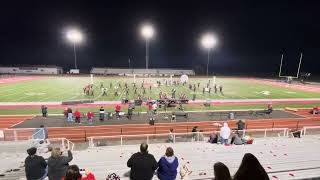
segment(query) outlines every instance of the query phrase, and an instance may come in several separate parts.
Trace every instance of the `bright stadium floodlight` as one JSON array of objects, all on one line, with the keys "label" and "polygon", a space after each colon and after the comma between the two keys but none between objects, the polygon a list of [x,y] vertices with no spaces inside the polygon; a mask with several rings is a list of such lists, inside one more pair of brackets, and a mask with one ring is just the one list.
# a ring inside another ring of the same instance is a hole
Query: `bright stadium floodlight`
[{"label": "bright stadium floodlight", "polygon": [[148,24],[146,24],[142,26],[141,31],[141,35],[146,39],[150,39],[152,38],[154,34],[154,30],[152,25]]},{"label": "bright stadium floodlight", "polygon": [[145,44],[146,50],[146,69],[150,68],[149,67],[149,41],[154,35],[154,29],[152,25],[148,24],[144,24],[141,28],[141,34],[142,36],[145,40],[146,46]]},{"label": "bright stadium floodlight", "polygon": [[83,35],[79,30],[75,29],[71,29],[69,30],[68,30],[66,34],[66,38],[72,43],[73,43],[74,49],[75,67],[75,69],[77,69],[77,65],[76,50],[76,44],[78,44],[82,42],[83,40]]},{"label": "bright stadium floodlight", "polygon": [[208,50],[208,54],[207,67],[207,71],[206,73],[208,77],[208,68],[210,56],[210,53],[211,49],[215,47],[217,43],[217,38],[212,34],[208,33],[208,34],[203,35],[201,39],[201,44],[203,47],[204,48]]}]

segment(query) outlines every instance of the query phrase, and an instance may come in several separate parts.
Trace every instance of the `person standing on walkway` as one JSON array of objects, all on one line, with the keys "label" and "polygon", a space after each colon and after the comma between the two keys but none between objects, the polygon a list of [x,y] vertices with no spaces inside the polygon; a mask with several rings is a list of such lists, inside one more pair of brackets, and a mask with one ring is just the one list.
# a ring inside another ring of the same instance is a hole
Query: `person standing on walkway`
[{"label": "person standing on walkway", "polygon": [[93,116],[94,116],[92,111],[88,111],[87,116],[88,120],[88,124],[92,124],[93,122]]},{"label": "person standing on walkway", "polygon": [[105,111],[102,105],[99,110],[99,119],[100,121],[104,121],[105,115]]},{"label": "person standing on walkway", "polygon": [[133,114],[133,110],[134,108],[132,104],[130,104],[128,108],[128,119],[131,120]]},{"label": "person standing on walkway", "polygon": [[68,122],[73,122],[73,118],[72,109],[70,108],[68,108],[67,113]]},{"label": "person standing on walkway", "polygon": [[81,113],[77,108],[74,114],[75,116],[75,121],[76,123],[80,123]]},{"label": "person standing on walkway", "polygon": [[118,104],[117,106],[116,104],[115,110],[117,119],[121,118],[120,117],[121,106]]},{"label": "person standing on walkway", "polygon": [[66,118],[68,117],[68,107],[65,107],[63,113]]},{"label": "person standing on walkway", "polygon": [[42,116],[45,117],[47,117],[47,108],[48,110],[47,106],[43,105],[41,107]]}]

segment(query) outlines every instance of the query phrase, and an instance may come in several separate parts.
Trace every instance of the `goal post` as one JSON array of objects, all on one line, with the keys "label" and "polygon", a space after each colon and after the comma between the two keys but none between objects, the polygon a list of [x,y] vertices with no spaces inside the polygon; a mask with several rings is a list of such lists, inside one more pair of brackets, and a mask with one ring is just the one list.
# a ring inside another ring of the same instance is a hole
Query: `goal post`
[{"label": "goal post", "polygon": [[90,83],[93,84],[94,84],[93,78],[93,74],[90,74]]},{"label": "goal post", "polygon": [[296,76],[288,76],[282,75],[282,71],[283,61],[284,56],[282,53],[281,57],[279,71],[279,75],[278,73],[279,78],[286,78],[286,80],[292,79],[296,79],[299,78],[299,75],[302,61],[303,55],[301,51],[300,55],[298,67],[297,71]]}]

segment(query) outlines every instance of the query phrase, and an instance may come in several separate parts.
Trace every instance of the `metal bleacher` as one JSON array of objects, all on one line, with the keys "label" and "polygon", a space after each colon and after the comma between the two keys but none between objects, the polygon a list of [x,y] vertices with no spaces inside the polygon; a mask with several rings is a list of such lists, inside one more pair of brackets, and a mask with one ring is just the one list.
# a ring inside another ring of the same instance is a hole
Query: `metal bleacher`
[{"label": "metal bleacher", "polygon": [[[271,179],[299,179],[316,177],[320,177],[320,154],[318,150],[320,147],[320,138],[304,136],[303,138],[289,138],[285,137],[269,138],[259,138],[255,140],[253,145],[227,146],[205,143],[207,142],[189,142],[170,144],[149,144],[149,151],[158,159],[164,154],[166,147],[170,146],[174,149],[180,165],[184,163],[188,164],[191,168],[193,172],[188,179],[208,179],[213,178],[213,164],[218,161],[225,163],[229,167],[231,174],[234,174],[238,168],[244,154],[248,152],[252,153],[257,157],[268,173]],[[99,147],[91,148],[86,151],[76,152],[74,161],[72,162],[84,168],[89,167],[99,179],[103,179],[110,173],[116,173],[122,177],[121,179],[129,179],[123,175],[130,170],[125,166],[132,153],[138,152],[139,145],[126,145],[124,146],[119,146]],[[155,175],[154,179],[157,179]]]},{"label": "metal bleacher", "polygon": [[[174,149],[175,153],[179,160],[179,165],[186,164],[193,171],[188,179],[192,180],[209,179],[213,179],[213,163],[220,161],[227,165],[232,175],[236,172],[241,162],[242,158],[245,153],[252,153],[257,157],[269,175],[270,179],[308,179],[320,177],[320,137],[317,135],[310,135],[306,134],[301,138],[290,138],[285,136],[279,137],[273,137],[255,138],[253,145],[240,145],[226,146],[215,144],[206,143],[207,138],[202,141],[197,141],[173,143],[161,143],[149,144],[149,152],[154,155],[158,161],[165,152],[166,147],[170,146]],[[124,175],[130,170],[126,164],[131,155],[139,150],[139,145],[133,142],[132,145],[112,146],[101,146],[93,147],[83,150],[73,152],[74,160],[69,164],[76,164],[81,168],[87,169],[93,172],[97,179],[105,179],[108,174],[115,173],[125,180],[130,179]],[[23,170],[18,172],[13,172],[7,173],[5,177],[0,177],[0,180],[23,179]],[[10,162],[23,162],[27,154],[18,152],[9,156]],[[154,180],[158,179],[155,175]]]}]

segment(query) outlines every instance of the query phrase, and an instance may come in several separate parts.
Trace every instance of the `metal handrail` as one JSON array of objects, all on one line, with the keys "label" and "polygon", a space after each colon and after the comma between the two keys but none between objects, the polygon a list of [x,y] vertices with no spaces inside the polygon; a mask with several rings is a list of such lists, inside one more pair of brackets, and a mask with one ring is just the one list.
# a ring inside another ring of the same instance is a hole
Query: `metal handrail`
[{"label": "metal handrail", "polygon": [[[147,139],[147,144],[149,141],[149,137],[152,136],[168,136],[171,134],[169,133],[162,133],[158,134],[147,134],[129,135],[125,135],[107,136],[91,136],[86,138],[89,140],[89,147],[94,147],[94,139],[101,139],[112,138],[116,139],[119,138],[120,140],[120,145],[123,145],[123,138],[126,137],[146,137]],[[283,131],[283,137],[286,137],[288,134],[288,128],[268,128],[264,129],[259,129],[241,130],[237,130],[235,131],[242,132],[244,136],[246,132],[257,132],[261,131],[264,132],[264,137],[267,137],[267,132],[270,131]],[[210,134],[213,132],[188,132],[184,133],[173,133],[173,137],[174,137],[173,141],[175,144],[176,136],[183,135],[190,135],[197,134],[197,139],[194,140],[199,141],[200,134]],[[215,131],[216,133],[220,133],[220,131]],[[278,133],[279,135],[280,137],[280,133]]]},{"label": "metal handrail", "polygon": [[[304,126],[303,129],[303,136],[307,135],[306,134],[307,129],[320,129],[320,126]],[[301,135],[302,135],[302,134],[301,133]]]},{"label": "metal handrail", "polygon": [[[46,140],[50,143],[51,140],[61,140],[62,148],[65,149],[66,148],[66,144],[68,148],[68,149],[72,151],[73,151],[75,144],[71,141],[65,138],[50,138]],[[66,140],[67,144],[65,143]],[[71,149],[70,147],[71,144]]]},{"label": "metal handrail", "polygon": [[292,134],[299,132],[300,132],[300,136],[301,138],[304,131],[303,129],[299,129],[301,130],[297,130],[292,132],[290,132],[290,134],[293,138],[295,136]]}]

